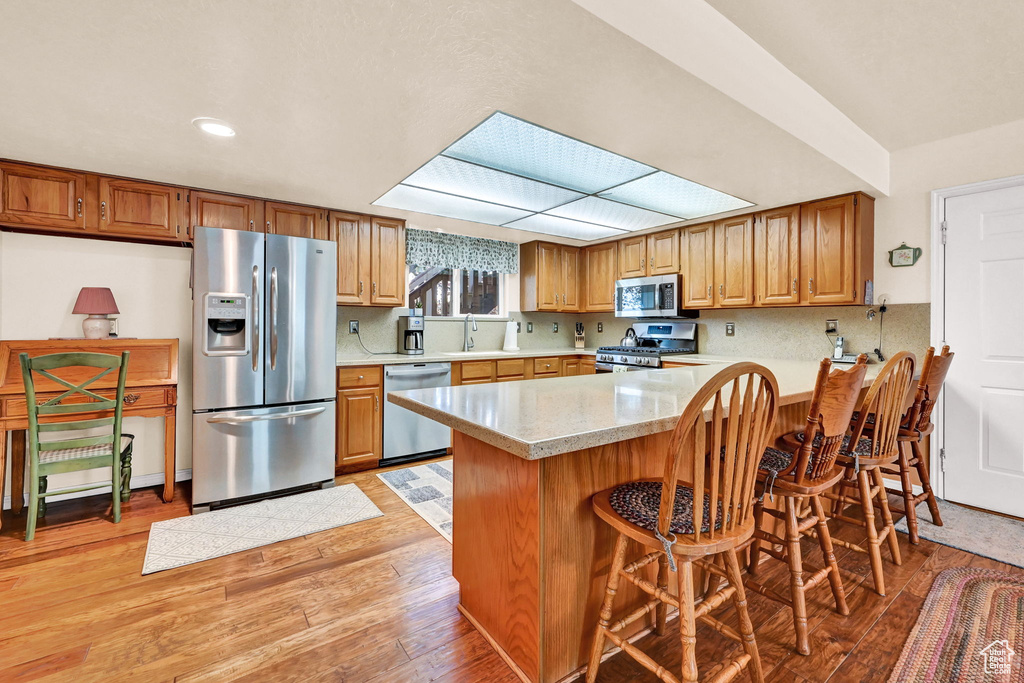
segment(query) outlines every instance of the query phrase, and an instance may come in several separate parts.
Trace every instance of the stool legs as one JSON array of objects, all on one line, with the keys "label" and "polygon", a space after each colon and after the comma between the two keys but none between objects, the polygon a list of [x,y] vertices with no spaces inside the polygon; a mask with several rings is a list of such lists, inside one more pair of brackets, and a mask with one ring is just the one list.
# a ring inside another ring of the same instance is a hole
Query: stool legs
[{"label": "stool legs", "polygon": [[692,682],[698,680],[698,671],[696,663],[696,621],[694,603],[695,598],[692,567],[691,562],[681,562],[677,569],[680,606],[679,621],[682,650],[682,681]]},{"label": "stool legs", "polygon": [[754,524],[755,532],[750,543],[748,570],[749,574],[753,575],[757,575],[760,559],[761,547],[762,541],[757,531],[763,528],[764,510],[763,499],[756,499],[754,506]]},{"label": "stool legs", "polygon": [[824,512],[819,496],[813,494],[810,498],[813,513],[818,520],[816,526],[817,536],[825,564],[829,571],[829,579],[837,610],[843,616],[849,615],[849,610],[837,562],[834,553],[832,542]]},{"label": "stool legs", "polygon": [[798,503],[794,497],[785,496],[785,539],[787,547],[787,557],[790,574],[790,595],[796,635],[796,648],[799,653],[805,655],[810,654],[810,649],[808,637],[807,614],[802,553],[800,544],[801,538],[796,507]]},{"label": "stool legs", "polygon": [[750,658],[749,665],[750,674],[754,683],[764,683],[764,675],[751,620],[748,611],[743,580],[736,551],[733,547],[725,552],[725,562],[730,584],[735,590],[733,600],[739,618],[740,628],[744,650]]},{"label": "stool legs", "polygon": [[868,548],[875,590],[880,595],[885,596],[884,573],[880,547],[881,541],[875,523],[874,507],[868,471],[862,469],[857,474],[857,481],[859,485],[861,507],[867,532]]},{"label": "stool legs", "polygon": [[918,472],[919,476],[933,522],[937,526],[943,526],[936,498],[931,487],[928,469],[924,461],[920,443],[919,441],[913,441],[911,445],[914,457],[914,464]]},{"label": "stool legs", "polygon": [[898,540],[894,526],[893,518],[888,503],[888,499],[883,474],[879,468],[873,468],[872,473],[877,492],[878,500],[880,505],[883,522],[883,533],[886,537],[894,564],[901,565],[902,563]]},{"label": "stool legs", "polygon": [[[656,610],[656,614],[655,629],[656,635],[661,636],[665,634],[668,610],[668,606],[665,602],[659,601]],[[667,592],[669,573],[669,564],[667,555],[663,555],[659,558],[658,577],[657,584],[659,589]]]},{"label": "stool legs", "polygon": [[625,555],[627,548],[627,537],[619,532],[615,545],[607,582],[605,597],[603,601],[587,671],[586,683],[595,683],[598,670],[604,650],[605,638],[605,629],[609,628],[613,614],[612,610],[614,599],[618,589],[620,574],[625,562]]},{"label": "stool legs", "polygon": [[910,473],[910,467],[907,451],[908,442],[900,440],[898,451],[899,455],[898,460],[899,472],[904,502],[904,508],[907,524],[910,543],[919,544],[918,526],[915,499]]}]

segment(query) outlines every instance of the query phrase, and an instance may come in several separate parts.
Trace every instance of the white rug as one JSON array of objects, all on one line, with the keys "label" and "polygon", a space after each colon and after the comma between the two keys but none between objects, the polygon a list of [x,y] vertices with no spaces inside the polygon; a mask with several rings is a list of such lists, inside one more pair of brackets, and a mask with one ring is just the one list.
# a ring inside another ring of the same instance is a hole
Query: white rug
[{"label": "white rug", "polygon": [[272,499],[154,523],[151,527],[142,575],[174,568],[377,517],[384,515],[354,483]]},{"label": "white rug", "polygon": [[441,462],[412,466],[378,474],[377,476],[446,540],[452,542],[452,498],[453,464],[451,460]]},{"label": "white rug", "polygon": [[[938,499],[943,526],[935,526],[925,501],[916,506],[919,537],[944,545],[953,547],[1001,562],[1024,568],[1024,522],[1017,520],[964,507]],[[907,533],[908,529],[905,517],[896,524],[896,530]]]}]

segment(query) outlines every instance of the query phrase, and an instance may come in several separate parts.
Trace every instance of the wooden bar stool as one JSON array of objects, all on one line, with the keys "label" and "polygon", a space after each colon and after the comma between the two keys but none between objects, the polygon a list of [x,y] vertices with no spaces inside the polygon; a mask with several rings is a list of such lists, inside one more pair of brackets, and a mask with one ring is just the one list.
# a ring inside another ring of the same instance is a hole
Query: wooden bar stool
[{"label": "wooden bar stool", "polygon": [[[940,355],[936,357],[934,347],[928,347],[914,401],[903,422],[897,437],[899,448],[898,470],[882,468],[882,473],[900,476],[901,490],[886,488],[887,492],[902,496],[905,504],[905,510],[894,509],[893,512],[906,514],[909,539],[912,544],[919,544],[918,523],[916,505],[926,500],[934,525],[943,526],[936,498],[931,487],[928,466],[924,461],[921,446],[923,439],[934,431],[934,425],[931,419],[932,410],[940,393],[953,356],[948,345],[943,347]],[[918,472],[923,492],[915,496],[911,479],[912,466]]]},{"label": "wooden bar stool", "polygon": [[[745,595],[736,548],[744,545],[754,532],[753,505],[757,467],[777,417],[777,379],[766,368],[752,363],[739,363],[723,369],[698,390],[679,419],[672,436],[663,479],[649,479],[623,484],[596,494],[591,501],[596,514],[618,533],[586,677],[587,683],[595,683],[607,639],[667,683],[699,680],[696,662],[696,623],[698,619],[743,646],[743,654],[719,665],[705,680],[728,681],[747,668],[754,682],[761,683],[764,678]],[[682,679],[676,677],[619,634],[626,626],[653,613],[656,633],[664,635],[668,605],[678,607],[682,650]],[[651,596],[651,601],[613,621],[613,602],[621,579],[627,580]],[[706,595],[700,605],[695,605],[693,565],[725,581],[725,585]],[[739,630],[712,617],[709,613],[731,600],[738,614]],[[651,551],[627,564],[626,552],[630,538]],[[640,570],[657,562],[657,584],[643,577]],[[674,596],[668,589],[669,570],[677,571],[678,592]],[[700,504],[695,504],[695,492],[701,496]]]},{"label": "wooden bar stool", "polygon": [[[881,550],[882,541],[887,542],[892,560],[897,566],[902,563],[898,542],[885,488],[881,467],[890,465],[897,459],[899,450],[897,437],[902,419],[904,402],[913,378],[916,360],[914,354],[902,352],[893,356],[882,369],[872,383],[852,423],[848,441],[837,457],[837,462],[845,468],[844,478],[838,483],[838,491],[829,492],[824,496],[834,501],[832,518],[866,528],[867,547],[835,538],[832,543],[869,555],[875,591],[880,595],[886,595]],[[860,503],[863,519],[845,516],[848,505]],[[875,514],[876,505],[882,517],[882,531],[876,527]],[[869,415],[874,415],[873,429],[866,429]],[[803,437],[801,433],[794,435],[798,440]]]},{"label": "wooden bar stool", "polygon": [[[844,477],[844,469],[836,463],[863,385],[867,357],[862,354],[850,369],[830,371],[832,366],[830,359],[822,359],[811,400],[802,442],[795,452],[768,447],[761,459],[758,476],[761,492],[754,509],[755,525],[746,586],[764,596],[787,605],[792,609],[797,651],[801,654],[810,654],[805,593],[828,579],[837,611],[845,617],[849,611],[820,496],[837,484]],[[788,598],[756,581],[761,551],[789,565],[790,574],[790,592]],[[825,565],[822,569],[807,568],[803,563],[800,543],[803,532],[815,529]],[[763,524],[765,514],[784,523],[785,538],[772,533]],[[783,498],[784,510],[766,508],[763,502],[765,494],[772,496],[776,493]]]}]

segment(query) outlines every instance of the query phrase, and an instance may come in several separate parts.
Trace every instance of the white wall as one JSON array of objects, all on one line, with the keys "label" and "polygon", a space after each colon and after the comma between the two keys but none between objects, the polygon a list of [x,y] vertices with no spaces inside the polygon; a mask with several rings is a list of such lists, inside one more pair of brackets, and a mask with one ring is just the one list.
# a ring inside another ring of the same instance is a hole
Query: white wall
[{"label": "white wall", "polygon": [[[931,301],[930,284],[931,205],[930,192],[935,189],[1024,174],[1024,119],[1014,122],[897,151],[891,155],[891,196],[879,198],[876,204],[875,265],[875,294],[889,294],[889,303],[922,303]],[[920,260],[914,267],[892,268],[888,263],[888,251],[899,246],[901,240],[925,250]]]},{"label": "white wall", "polygon": [[[191,469],[191,294],[189,283],[191,250],[182,247],[146,245],[3,232],[0,243],[0,339],[45,339],[51,337],[80,337],[82,316],[70,314],[81,286],[109,286],[119,307],[118,325],[120,337],[179,338],[179,384],[177,418],[177,471]],[[150,484],[163,481],[163,426],[161,418],[125,418],[124,430],[136,435],[133,462],[133,477],[152,475],[143,480]],[[51,477],[50,490],[105,478],[110,475],[99,470]]]}]

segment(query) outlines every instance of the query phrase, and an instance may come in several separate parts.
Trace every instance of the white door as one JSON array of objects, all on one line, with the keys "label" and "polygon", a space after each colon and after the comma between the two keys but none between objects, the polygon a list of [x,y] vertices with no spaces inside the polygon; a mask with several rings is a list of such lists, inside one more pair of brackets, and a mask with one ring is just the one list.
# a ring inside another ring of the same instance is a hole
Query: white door
[{"label": "white door", "polygon": [[955,354],[945,385],[943,417],[945,457],[944,496],[949,500],[1024,518],[1024,185],[945,198],[944,216],[947,228],[945,258],[945,339]]}]

